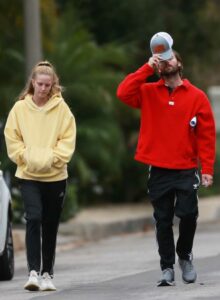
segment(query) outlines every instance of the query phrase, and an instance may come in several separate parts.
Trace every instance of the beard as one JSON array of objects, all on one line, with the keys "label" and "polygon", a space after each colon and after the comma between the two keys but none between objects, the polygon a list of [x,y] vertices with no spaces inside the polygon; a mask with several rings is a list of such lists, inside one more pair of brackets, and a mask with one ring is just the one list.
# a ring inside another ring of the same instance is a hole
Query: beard
[{"label": "beard", "polygon": [[161,69],[160,76],[163,77],[171,77],[181,73],[181,68],[180,66],[176,66],[171,68],[167,67],[165,67],[162,71]]}]

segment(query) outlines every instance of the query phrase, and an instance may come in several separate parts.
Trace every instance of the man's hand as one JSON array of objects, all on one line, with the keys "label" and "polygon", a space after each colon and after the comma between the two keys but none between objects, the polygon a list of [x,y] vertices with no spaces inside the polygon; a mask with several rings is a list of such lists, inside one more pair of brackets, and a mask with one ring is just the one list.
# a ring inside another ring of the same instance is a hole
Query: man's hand
[{"label": "man's hand", "polygon": [[208,187],[212,185],[213,183],[213,176],[208,174],[202,174],[202,184],[204,187]]},{"label": "man's hand", "polygon": [[160,60],[159,57],[159,55],[154,54],[153,56],[149,58],[148,63],[151,67],[155,69],[155,70],[158,69],[158,65]]}]

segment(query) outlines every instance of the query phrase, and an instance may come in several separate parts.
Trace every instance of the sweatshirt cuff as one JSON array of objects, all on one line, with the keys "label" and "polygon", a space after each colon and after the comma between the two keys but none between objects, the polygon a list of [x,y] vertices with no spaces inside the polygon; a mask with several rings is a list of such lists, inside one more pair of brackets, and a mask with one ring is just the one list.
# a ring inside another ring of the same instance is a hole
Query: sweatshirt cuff
[{"label": "sweatshirt cuff", "polygon": [[23,163],[27,163],[26,162],[24,157],[25,147],[18,155],[16,162],[17,165],[19,166],[23,164]]},{"label": "sweatshirt cuff", "polygon": [[53,163],[56,164],[59,160],[56,156],[53,158]]},{"label": "sweatshirt cuff", "polygon": [[58,158],[59,157],[54,156],[53,161],[53,166],[57,168],[62,168],[65,164],[65,162],[64,162]]},{"label": "sweatshirt cuff", "polygon": [[212,175],[212,177],[214,173],[214,169],[211,167],[204,167],[203,169],[202,167],[201,174],[205,174]]},{"label": "sweatshirt cuff", "polygon": [[138,69],[137,72],[143,72],[147,74],[149,76],[154,74],[155,72],[155,70],[147,63],[146,63]]}]

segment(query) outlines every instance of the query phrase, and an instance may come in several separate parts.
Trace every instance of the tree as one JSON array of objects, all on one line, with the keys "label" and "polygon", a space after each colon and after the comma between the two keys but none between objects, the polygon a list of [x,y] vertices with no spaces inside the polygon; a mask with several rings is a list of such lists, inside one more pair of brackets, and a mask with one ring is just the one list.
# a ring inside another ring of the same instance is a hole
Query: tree
[{"label": "tree", "polygon": [[61,82],[65,87],[64,95],[71,107],[76,118],[77,128],[77,143],[75,156],[70,166],[70,176],[73,181],[77,183],[80,199],[83,203],[95,201],[100,201],[97,199],[111,198],[120,187],[122,176],[122,160],[125,148],[121,129],[117,117],[117,113],[115,105],[115,91],[118,81],[122,78],[121,73],[114,68],[125,61],[124,51],[119,47],[113,44],[109,44],[104,46],[98,46],[86,29],[82,25],[75,14],[73,10],[68,9],[63,15],[57,28],[59,28],[53,50],[47,55],[55,64],[57,68],[58,74],[61,74]]},{"label": "tree", "polygon": [[42,59],[41,33],[40,13],[40,9],[39,0],[23,0],[24,9],[25,31],[25,39],[26,61],[26,76],[28,77],[31,71],[31,70],[36,63]]}]

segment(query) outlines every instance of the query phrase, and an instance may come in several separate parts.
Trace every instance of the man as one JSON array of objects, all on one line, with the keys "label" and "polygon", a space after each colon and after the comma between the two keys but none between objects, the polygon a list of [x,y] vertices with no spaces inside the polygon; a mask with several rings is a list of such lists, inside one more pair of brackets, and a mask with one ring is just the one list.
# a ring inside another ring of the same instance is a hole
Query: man
[{"label": "man", "polygon": [[[179,264],[182,271],[182,277],[185,283],[192,283],[196,281],[197,274],[192,263],[192,249],[198,214],[198,198],[197,193],[200,182],[198,170],[201,166],[201,176],[202,184],[207,187],[211,186],[213,182],[213,168],[215,156],[215,127],[213,115],[209,101],[205,93],[193,85],[186,79],[182,78],[183,63],[178,53],[172,49],[173,39],[168,33],[161,32],[154,35],[151,40],[152,57],[139,69],[125,78],[118,87],[117,94],[118,98],[128,105],[141,110],[141,123],[138,144],[135,159],[149,165],[148,191],[154,211],[154,216],[156,223],[156,235],[158,243],[162,276],[156,285],[161,286],[175,285],[174,263],[175,265],[175,250],[179,258]],[[173,222],[174,214],[180,219],[179,226],[179,236],[175,248],[173,233]],[[146,79],[155,73],[159,74],[161,80],[151,83],[146,83]]]}]

